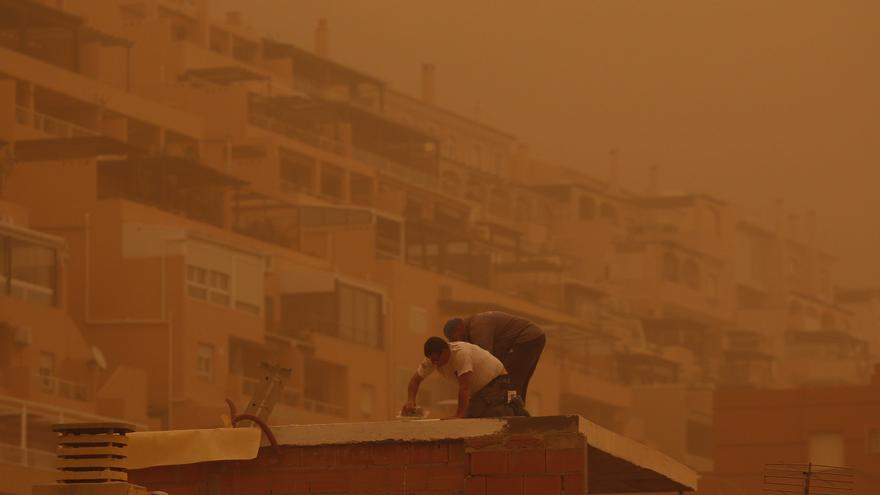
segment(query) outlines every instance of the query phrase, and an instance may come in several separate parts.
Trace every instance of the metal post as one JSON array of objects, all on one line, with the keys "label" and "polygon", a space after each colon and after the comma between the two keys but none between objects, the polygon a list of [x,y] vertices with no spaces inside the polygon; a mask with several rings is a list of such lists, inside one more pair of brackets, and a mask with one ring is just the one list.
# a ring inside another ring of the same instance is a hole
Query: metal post
[{"label": "metal post", "polygon": [[21,465],[28,466],[27,449],[27,405],[23,403],[21,411],[20,428],[20,438],[21,460]]},{"label": "metal post", "polygon": [[805,475],[804,491],[804,495],[809,495],[810,493],[810,479],[812,472],[812,464],[808,462],[808,469]]}]

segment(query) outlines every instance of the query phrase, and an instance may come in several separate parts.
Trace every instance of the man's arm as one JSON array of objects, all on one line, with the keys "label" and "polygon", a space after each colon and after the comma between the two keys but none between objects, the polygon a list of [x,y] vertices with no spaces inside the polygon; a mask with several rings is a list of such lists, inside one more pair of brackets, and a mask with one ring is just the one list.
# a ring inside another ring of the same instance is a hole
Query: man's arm
[{"label": "man's arm", "polygon": [[405,413],[414,411],[416,407],[416,400],[419,387],[423,379],[416,371],[413,375],[408,385],[408,399],[402,410]]},{"label": "man's arm", "polygon": [[466,417],[466,412],[467,412],[470,400],[470,393],[472,372],[466,372],[458,376],[459,389],[458,394],[458,406],[455,418],[462,418]]}]

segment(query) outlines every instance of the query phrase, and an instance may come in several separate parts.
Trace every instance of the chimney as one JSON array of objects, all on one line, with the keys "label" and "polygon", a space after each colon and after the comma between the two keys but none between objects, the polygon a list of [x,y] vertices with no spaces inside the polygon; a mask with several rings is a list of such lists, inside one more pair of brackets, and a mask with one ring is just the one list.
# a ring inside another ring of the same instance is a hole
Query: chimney
[{"label": "chimney", "polygon": [[660,196],[660,170],[658,165],[652,165],[649,170],[648,196]]},{"label": "chimney", "polygon": [[235,26],[239,27],[243,25],[243,16],[241,11],[228,11],[226,14],[226,24],[231,26]]},{"label": "chimney", "polygon": [[329,31],[328,20],[325,18],[319,18],[315,32],[315,52],[319,57],[329,58]]},{"label": "chimney", "polygon": [[126,435],[135,430],[133,425],[122,423],[72,423],[53,425],[53,431],[58,434],[57,447],[57,479],[59,483],[92,483],[97,484],[127,481],[127,459],[128,443]]},{"label": "chimney", "polygon": [[424,63],[422,66],[422,100],[426,103],[431,104],[435,104],[435,76],[436,70],[434,64],[428,63]]},{"label": "chimney", "polygon": [[609,153],[608,185],[612,192],[617,192],[619,189],[619,175],[620,171],[619,158],[619,150],[616,148],[612,148]]}]

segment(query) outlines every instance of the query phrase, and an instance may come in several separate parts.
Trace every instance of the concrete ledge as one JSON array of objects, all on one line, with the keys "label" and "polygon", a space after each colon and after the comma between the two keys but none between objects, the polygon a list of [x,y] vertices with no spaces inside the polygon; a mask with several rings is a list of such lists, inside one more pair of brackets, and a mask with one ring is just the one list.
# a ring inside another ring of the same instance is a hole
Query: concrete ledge
[{"label": "concrete ledge", "polygon": [[[208,448],[214,443],[228,443],[231,434],[258,433],[256,429],[231,430],[227,429],[203,430],[197,433],[155,432],[142,438],[165,442],[162,449],[156,448],[155,464],[129,471],[131,481],[178,495],[205,493],[211,486],[231,484],[230,494],[279,493],[293,486],[295,493],[406,493],[430,490],[434,493],[572,494],[694,491],[698,477],[691,469],[652,449],[603,428],[578,416],[550,416],[546,417],[448,420],[420,420],[338,424],[273,426],[279,449],[270,448],[266,439],[252,438],[254,453],[245,456],[217,454],[225,449]],[[180,451],[190,452],[185,460],[176,452],[175,442],[181,442]]]}]

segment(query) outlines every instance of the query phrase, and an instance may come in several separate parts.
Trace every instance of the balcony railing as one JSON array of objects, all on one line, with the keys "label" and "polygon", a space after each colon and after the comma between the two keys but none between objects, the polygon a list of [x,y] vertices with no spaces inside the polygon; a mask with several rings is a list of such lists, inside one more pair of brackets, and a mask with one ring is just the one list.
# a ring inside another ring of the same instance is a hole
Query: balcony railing
[{"label": "balcony railing", "polygon": [[66,399],[87,402],[90,400],[89,387],[85,384],[59,378],[55,376],[37,373],[35,377],[40,390],[44,393]]},{"label": "balcony railing", "polygon": [[314,147],[340,155],[344,155],[344,146],[341,142],[328,138],[310,133],[297,128],[280,120],[253,112],[249,113],[249,123],[253,125],[310,145]]},{"label": "balcony railing", "polygon": [[345,408],[340,405],[313,399],[303,398],[303,408],[306,410],[317,413],[335,416],[345,416]]},{"label": "balcony railing", "polygon": [[29,448],[23,448],[19,446],[4,443],[0,443],[0,463],[15,464],[32,467],[44,470],[51,471],[55,471],[56,456],[55,452]]},{"label": "balcony railing", "polygon": [[16,120],[19,124],[31,127],[44,133],[58,137],[65,138],[94,136],[100,135],[98,132],[61,119],[37,112],[22,106],[16,106]]},{"label": "balcony railing", "polygon": [[[286,136],[290,138],[345,157],[346,149],[344,143],[327,137],[315,135],[297,128],[280,120],[253,112],[249,116],[249,124]],[[374,166],[379,170],[411,184],[431,190],[440,190],[440,181],[435,177],[411,168],[382,156],[363,149],[352,149],[353,158],[366,164]]]},{"label": "balcony railing", "polygon": [[[51,433],[51,425],[57,423],[77,422],[86,423],[113,423],[122,421],[121,419],[92,414],[39,402],[24,400],[13,397],[0,395],[0,407],[9,427],[0,430],[0,463],[13,464],[41,469],[54,470],[56,454],[52,450],[54,446],[54,440],[47,442],[44,434]],[[137,430],[142,431],[147,429],[146,424],[134,423]]]},{"label": "balcony railing", "polygon": [[406,166],[374,153],[361,149],[353,149],[354,158],[366,164],[371,165],[382,171],[405,181],[411,184],[419,186],[429,190],[440,191],[440,183],[437,178]]},{"label": "balcony railing", "polygon": [[[301,394],[299,390],[293,387],[285,386],[279,400],[280,403],[286,405],[296,407],[300,405]],[[246,377],[241,378],[242,387],[241,391],[244,396],[249,397],[253,397],[262,380]]]}]

